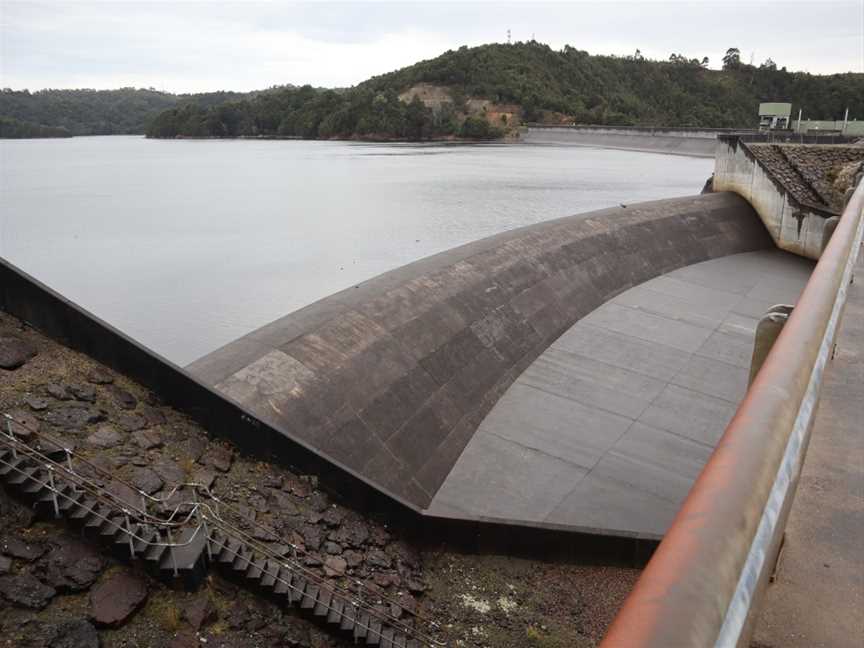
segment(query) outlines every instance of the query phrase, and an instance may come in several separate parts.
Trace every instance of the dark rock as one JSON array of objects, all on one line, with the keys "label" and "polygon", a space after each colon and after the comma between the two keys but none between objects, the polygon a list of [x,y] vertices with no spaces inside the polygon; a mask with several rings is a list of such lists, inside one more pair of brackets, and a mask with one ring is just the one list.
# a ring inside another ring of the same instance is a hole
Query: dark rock
[{"label": "dark rock", "polygon": [[[28,412],[22,409],[15,409],[6,413],[11,419],[10,425],[12,433],[21,438],[28,438],[34,433],[38,433],[40,429],[39,421]],[[8,419],[4,418],[0,419],[6,433]]]},{"label": "dark rock", "polygon": [[105,562],[90,543],[86,543],[74,538],[64,536],[46,557],[44,564],[40,565],[42,580],[59,591],[75,592],[89,588],[100,576],[105,566]]},{"label": "dark rock", "polygon": [[125,569],[114,573],[95,587],[91,593],[90,598],[93,619],[98,626],[118,627],[124,623],[146,599],[148,592],[146,583]]},{"label": "dark rock", "polygon": [[247,499],[249,505],[259,513],[267,513],[269,509],[266,498],[258,493],[252,493]]},{"label": "dark rock", "polygon": [[139,454],[132,458],[131,463],[136,466],[145,466],[149,465],[150,461],[148,457],[144,455]]},{"label": "dark rock", "polygon": [[66,429],[75,430],[79,430],[88,425],[105,420],[105,414],[101,411],[91,406],[88,406],[81,403],[76,403],[50,409],[45,415],[45,420],[52,425]]},{"label": "dark rock", "polygon": [[48,648],[99,648],[100,643],[96,629],[90,622],[85,619],[67,621],[57,624],[54,628],[54,637]]},{"label": "dark rock", "polygon": [[309,502],[310,508],[316,512],[323,513],[328,509],[329,504],[326,494],[319,492],[315,492],[310,495]]},{"label": "dark rock", "polygon": [[0,542],[0,553],[25,561],[31,562],[45,554],[47,548],[42,542],[28,542],[17,537],[11,536],[4,536]]},{"label": "dark rock", "polygon": [[57,400],[64,401],[72,400],[72,397],[65,386],[58,384],[48,384],[45,388],[47,395]]},{"label": "dark rock", "polygon": [[136,408],[138,403],[137,398],[128,391],[117,386],[111,386],[110,392],[118,406],[127,410],[132,410]]},{"label": "dark rock", "polygon": [[360,547],[369,539],[369,532],[368,527],[364,522],[356,519],[344,522],[340,528],[330,534],[329,538],[344,545],[355,547]]},{"label": "dark rock", "polygon": [[382,568],[386,569],[391,567],[392,563],[391,558],[383,551],[379,549],[374,549],[368,553],[365,560],[367,564],[373,567]]},{"label": "dark rock", "polygon": [[182,483],[186,481],[185,476],[185,471],[175,462],[169,459],[160,459],[152,464],[151,469],[166,483],[171,487]]},{"label": "dark rock", "polygon": [[270,545],[270,549],[275,555],[279,556],[283,556],[288,555],[292,553],[291,547],[288,545],[279,543],[275,543]]},{"label": "dark rock", "polygon": [[34,396],[30,396],[25,400],[26,404],[34,411],[44,411],[48,406],[50,402],[46,399]]},{"label": "dark rock", "polygon": [[207,624],[211,623],[217,619],[217,612],[208,595],[204,593],[195,597],[183,606],[181,613],[182,618],[189,624],[193,631],[197,631]]},{"label": "dark rock", "polygon": [[132,485],[149,495],[151,495],[161,489],[163,485],[163,480],[152,470],[145,467],[137,467],[132,472],[130,480]]},{"label": "dark rock", "polygon": [[321,529],[316,526],[307,524],[302,527],[301,532],[305,546],[316,551],[321,547],[322,537]]},{"label": "dark rock", "polygon": [[22,366],[28,361],[37,355],[37,350],[34,345],[25,340],[14,336],[0,335],[0,368],[11,370],[17,369]]},{"label": "dark rock", "polygon": [[342,576],[345,574],[347,567],[347,563],[345,559],[335,556],[330,556],[325,559],[324,564],[324,572],[327,577],[335,577]]},{"label": "dark rock", "polygon": [[69,393],[77,400],[85,402],[94,403],[96,400],[96,392],[94,387],[90,385],[70,385],[68,388]]},{"label": "dark rock", "polygon": [[288,481],[285,487],[294,495],[301,498],[305,498],[309,496],[311,492],[311,489],[308,483],[296,478]]},{"label": "dark rock", "polygon": [[193,473],[192,482],[200,485],[208,490],[212,488],[216,478],[215,473],[209,470],[203,469],[198,469]]},{"label": "dark rock", "polygon": [[142,416],[132,413],[134,414],[121,414],[115,418],[116,423],[124,430],[131,433],[143,429],[147,427],[146,420]]},{"label": "dark rock", "polygon": [[127,484],[123,482],[114,480],[107,484],[106,490],[118,500],[129,506],[139,508],[142,504],[142,499],[140,493],[136,491]]},{"label": "dark rock", "polygon": [[266,542],[274,540],[276,536],[273,532],[269,531],[266,527],[256,525],[252,530],[252,534],[253,538]]},{"label": "dark rock", "polygon": [[336,527],[341,524],[345,517],[345,512],[336,507],[330,507],[324,514],[322,518],[325,524],[331,527]]},{"label": "dark rock", "polygon": [[343,549],[340,545],[331,541],[324,542],[324,550],[327,554],[336,556],[342,554]]},{"label": "dark rock", "polygon": [[268,474],[263,477],[262,481],[262,485],[267,488],[281,489],[283,485],[284,481],[283,476],[276,474]]},{"label": "dark rock", "polygon": [[398,587],[401,582],[400,578],[398,574],[392,573],[377,572],[373,577],[373,582],[381,588],[386,588],[392,585]]},{"label": "dark rock", "polygon": [[154,426],[163,425],[166,421],[165,415],[160,411],[148,406],[142,410],[142,415],[146,421],[148,426]]},{"label": "dark rock", "polygon": [[363,555],[359,552],[353,550],[343,551],[342,557],[346,560],[348,566],[352,568],[357,567],[362,564],[363,560]]},{"label": "dark rock", "polygon": [[199,461],[207,448],[207,442],[199,437],[195,436],[188,439],[186,443],[186,454],[194,461]]},{"label": "dark rock", "polygon": [[230,448],[223,445],[212,445],[203,455],[200,459],[201,463],[212,467],[221,472],[226,472],[230,470],[233,459],[233,454]]},{"label": "dark rock", "polygon": [[38,609],[43,609],[56,594],[54,589],[44,584],[30,574],[10,575],[0,576],[0,595],[11,603],[25,608]]},{"label": "dark rock", "polygon": [[78,445],[76,441],[62,434],[53,433],[50,440],[46,438],[39,440],[38,447],[44,452],[50,454],[62,453],[65,450],[74,451]]},{"label": "dark rock", "polygon": [[143,450],[151,450],[160,447],[162,444],[162,435],[155,430],[140,430],[131,435],[136,444]]},{"label": "dark rock", "polygon": [[87,380],[93,384],[102,385],[111,384],[114,380],[110,374],[103,370],[94,368],[89,371],[87,375]]},{"label": "dark rock", "polygon": [[103,448],[108,448],[116,446],[123,442],[123,437],[117,429],[112,424],[101,424],[94,433],[87,437],[86,442],[91,445]]},{"label": "dark rock", "polygon": [[309,553],[304,556],[303,561],[304,565],[310,567],[319,567],[324,564],[321,556],[316,553]]},{"label": "dark rock", "polygon": [[373,526],[371,530],[369,541],[376,546],[385,547],[391,538],[390,534],[383,527]]},{"label": "dark rock", "polygon": [[284,515],[298,515],[300,511],[290,496],[280,490],[272,489],[269,492],[269,496],[271,504],[275,512]]},{"label": "dark rock", "polygon": [[10,558],[4,556],[0,556],[0,575],[8,574],[11,570],[12,562]]}]

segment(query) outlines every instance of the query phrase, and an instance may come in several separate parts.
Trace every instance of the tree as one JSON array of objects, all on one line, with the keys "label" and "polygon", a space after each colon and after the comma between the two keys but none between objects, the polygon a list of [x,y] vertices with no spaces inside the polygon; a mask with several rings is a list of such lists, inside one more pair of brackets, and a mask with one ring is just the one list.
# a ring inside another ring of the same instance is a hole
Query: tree
[{"label": "tree", "polygon": [[769,57],[768,59],[760,65],[760,69],[771,70],[777,70],[777,66],[775,62]]},{"label": "tree", "polygon": [[723,58],[723,70],[737,69],[741,65],[740,56],[740,50],[737,48],[728,48]]},{"label": "tree", "polygon": [[705,56],[701,61],[700,65],[704,68],[707,68],[709,64],[709,57]]}]

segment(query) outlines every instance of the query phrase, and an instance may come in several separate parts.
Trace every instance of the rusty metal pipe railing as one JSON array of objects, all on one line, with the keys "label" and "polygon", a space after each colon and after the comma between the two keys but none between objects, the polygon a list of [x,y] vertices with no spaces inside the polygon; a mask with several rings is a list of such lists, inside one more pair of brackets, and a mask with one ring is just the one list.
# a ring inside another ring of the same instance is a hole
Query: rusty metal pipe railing
[{"label": "rusty metal pipe railing", "polygon": [[654,648],[747,646],[760,600],[770,574],[794,494],[809,439],[825,366],[831,353],[864,229],[864,182],[859,183],[829,243],[816,266],[794,310],[719,443],[601,644],[602,648]]}]

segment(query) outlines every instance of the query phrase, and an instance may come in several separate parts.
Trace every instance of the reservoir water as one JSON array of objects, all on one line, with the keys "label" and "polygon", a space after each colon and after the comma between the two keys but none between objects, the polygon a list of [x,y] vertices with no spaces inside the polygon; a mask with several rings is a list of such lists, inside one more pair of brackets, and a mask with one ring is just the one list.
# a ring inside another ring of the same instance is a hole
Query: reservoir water
[{"label": "reservoir water", "polygon": [[0,255],[168,359],[183,365],[266,323],[332,293],[419,258],[505,230],[545,220],[609,206],[698,193],[713,168],[713,160],[639,152],[550,145],[424,145],[289,141],[168,141],[116,136],[45,140],[0,140]]}]

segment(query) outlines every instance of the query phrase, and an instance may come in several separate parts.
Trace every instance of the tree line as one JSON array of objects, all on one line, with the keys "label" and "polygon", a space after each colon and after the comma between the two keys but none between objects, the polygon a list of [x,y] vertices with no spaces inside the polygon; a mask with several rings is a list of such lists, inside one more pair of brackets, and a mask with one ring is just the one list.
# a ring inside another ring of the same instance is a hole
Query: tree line
[{"label": "tree line", "polygon": [[[790,101],[810,119],[840,119],[848,106],[851,115],[864,119],[864,75],[852,73],[819,76],[780,68],[770,59],[758,66],[742,63],[738,48],[728,48],[720,71],[707,69],[708,59],[673,53],[667,61],[645,59],[638,50],[631,56],[596,56],[568,45],[559,50],[532,41],[449,50],[439,57],[373,78],[347,90],[284,86],[253,93],[212,93],[201,95],[177,95],[127,88],[115,91],[49,90],[33,93],[0,91],[0,115],[24,122],[67,129],[72,134],[144,133],[152,137],[268,137],[394,139],[422,140],[449,137],[480,139],[501,137],[512,124],[487,118],[472,98],[517,106],[523,120],[614,125],[750,128],[756,124],[758,103],[768,101]],[[416,97],[404,102],[399,95],[420,83],[445,87],[449,100],[429,107]]]}]

